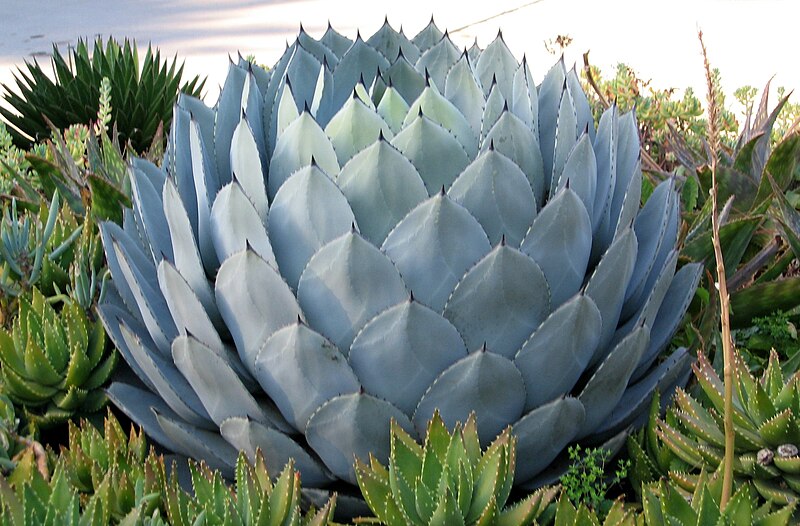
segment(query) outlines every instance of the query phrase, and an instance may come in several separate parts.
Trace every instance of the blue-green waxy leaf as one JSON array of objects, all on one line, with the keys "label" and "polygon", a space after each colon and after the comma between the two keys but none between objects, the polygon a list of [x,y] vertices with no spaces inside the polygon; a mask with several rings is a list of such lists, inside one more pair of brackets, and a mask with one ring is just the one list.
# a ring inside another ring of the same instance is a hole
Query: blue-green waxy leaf
[{"label": "blue-green waxy leaf", "polygon": [[[347,45],[342,53],[338,53],[329,45],[334,37],[326,32],[327,38],[323,37],[323,39],[317,40],[310,36],[301,25],[297,38],[297,44],[310,53],[321,63],[327,62],[330,67],[334,67],[338,62],[339,58],[352,43],[345,36],[343,45]],[[335,32],[329,26],[329,31]]]},{"label": "blue-green waxy leaf", "polygon": [[550,313],[550,295],[545,275],[537,264],[525,254],[501,243],[470,270],[458,284],[450,297],[444,310],[444,315],[461,333],[470,352],[477,350],[484,344],[493,352],[512,358],[531,334]]},{"label": "blue-green waxy leaf", "polygon": [[575,109],[576,117],[576,129],[579,134],[587,130],[591,140],[593,141],[595,137],[594,119],[590,105],[581,85],[578,75],[574,66],[567,72],[566,79],[566,86]]},{"label": "blue-green waxy leaf", "polygon": [[[217,103],[213,145],[215,162],[214,166],[219,187],[231,181],[231,172],[230,159],[231,141],[234,130],[238,124],[242,112],[243,102],[242,98],[244,86],[247,76],[247,70],[230,61],[227,75]],[[209,148],[210,144],[206,143],[204,147]],[[213,192],[208,195],[213,198]]]},{"label": "blue-green waxy leaf", "polygon": [[441,312],[454,288],[468,270],[492,249],[482,227],[470,213],[443,194],[438,194],[419,205],[406,216],[388,236],[383,244],[382,249],[396,265],[407,285],[414,294],[416,299],[437,312]]},{"label": "blue-green waxy leaf", "polygon": [[447,189],[469,163],[469,158],[460,142],[450,133],[438,124],[423,115],[418,114],[415,119],[405,126],[403,130],[398,133],[391,142],[405,156],[411,161],[423,179],[429,195],[433,195],[443,187]]},{"label": "blue-green waxy leaf", "polygon": [[404,127],[409,125],[421,113],[450,132],[459,142],[466,152],[469,158],[474,158],[478,150],[478,139],[469,123],[456,106],[441,94],[435,86],[427,86],[411,106],[404,123]]},{"label": "blue-green waxy leaf", "polygon": [[390,423],[392,419],[412,437],[416,436],[413,425],[406,415],[388,402],[364,393],[337,396],[318,409],[309,420],[306,435],[308,443],[334,475],[353,484],[357,484],[353,467],[354,455],[363,462],[369,462],[370,454],[385,466],[388,460],[390,451]]},{"label": "blue-green waxy leaf", "polygon": [[233,479],[233,470],[239,452],[222,438],[217,431],[212,432],[197,428],[175,418],[171,415],[160,413],[158,409],[153,409],[158,424],[170,441],[178,446],[173,450],[191,458],[202,458],[212,470],[219,470],[224,477]]},{"label": "blue-green waxy leaf", "polygon": [[406,56],[413,62],[419,57],[419,49],[401,32],[397,32],[392,28],[387,19],[378,31],[377,31],[365,42],[383,54],[390,61],[395,59],[401,53]]},{"label": "blue-green waxy leaf", "polygon": [[508,111],[508,104],[495,82],[492,82],[483,109],[481,128],[481,136],[485,139],[504,111]]},{"label": "blue-green waxy leaf", "polygon": [[557,189],[559,180],[565,164],[569,155],[576,143],[578,135],[583,130],[577,130],[577,120],[576,111],[572,100],[569,91],[565,89],[563,90],[556,125],[556,133],[553,157],[553,165],[549,188],[551,197]]},{"label": "blue-green waxy leaf", "polygon": [[297,298],[310,326],[332,341],[346,355],[357,333],[370,319],[385,309],[406,299],[408,294],[402,279],[391,260],[359,235],[352,232],[330,242],[321,248],[311,259],[302,274],[297,289]]},{"label": "blue-green waxy leaf", "polygon": [[139,387],[120,382],[113,382],[106,390],[107,396],[114,404],[118,408],[139,426],[143,428],[148,437],[172,451],[177,451],[181,448],[167,436],[161,428],[156,418],[155,411],[161,414],[174,414],[171,410],[159,396]]},{"label": "blue-green waxy leaf", "polygon": [[254,463],[258,449],[263,454],[267,472],[273,474],[280,473],[291,459],[294,463],[295,468],[300,474],[303,484],[312,487],[324,486],[333,481],[333,477],[316,458],[312,457],[309,452],[287,435],[276,430],[265,426],[256,421],[241,417],[232,417],[222,422],[220,429],[221,435],[239,451],[244,451],[250,460]]},{"label": "blue-green waxy leaf", "polygon": [[461,173],[447,192],[451,199],[465,207],[481,224],[492,245],[499,243],[503,234],[510,246],[518,247],[537,214],[535,196],[525,175],[517,165],[507,157],[496,151],[491,149],[482,153]]},{"label": "blue-green waxy leaf", "polygon": [[384,92],[376,109],[377,113],[381,116],[388,125],[394,134],[397,134],[401,129],[409,108],[408,104],[395,88],[390,85]]},{"label": "blue-green waxy leaf", "polygon": [[[525,343],[515,357],[514,362],[521,373],[525,382],[526,399],[525,410],[529,411],[565,393],[570,392],[587,367],[599,343],[602,321],[599,310],[592,300],[584,295],[577,295],[552,313]],[[558,374],[542,374],[546,370],[558,371]]]},{"label": "blue-green waxy leaf", "polygon": [[[224,330],[224,324],[222,324],[215,303],[210,312],[206,310],[184,278],[170,262],[163,260],[158,266],[157,272],[158,284],[170,310],[172,318],[180,335],[191,334],[208,346],[218,350],[224,349],[223,342],[215,325]],[[212,322],[212,315],[216,323]]]},{"label": "blue-green waxy leaf", "polygon": [[291,123],[278,139],[270,165],[270,173],[268,183],[268,192],[270,199],[274,198],[278,190],[291,174],[303,167],[311,165],[313,159],[320,168],[327,173],[332,174],[338,173],[340,168],[334,148],[327,136],[314,119],[308,112],[304,112],[301,116]]},{"label": "blue-green waxy leaf", "polygon": [[351,94],[357,83],[363,79],[364,85],[371,85],[379,71],[386,71],[390,65],[386,57],[363,41],[359,36],[339,62],[333,73],[333,84],[334,88],[333,103],[333,108],[339,108]]},{"label": "blue-green waxy leaf", "polygon": [[207,273],[213,275],[219,265],[215,250],[212,242],[210,221],[211,205],[220,187],[218,178],[213,167],[213,161],[207,159],[207,143],[201,140],[199,123],[193,118],[190,127],[190,147],[192,163],[192,171],[194,176],[197,217],[197,238],[203,265]]},{"label": "blue-green waxy leaf", "polygon": [[[357,336],[350,351],[349,360],[354,372],[367,392],[387,400],[407,414],[412,414],[427,388],[446,368],[467,355],[467,350],[457,330],[441,315],[412,299],[388,309],[371,320]],[[385,371],[394,371],[390,376]]]},{"label": "blue-green waxy leaf", "polygon": [[171,179],[167,179],[164,184],[163,193],[164,213],[170,232],[173,250],[175,266],[187,282],[207,311],[215,308],[215,304],[213,290],[205,274],[190,222],[177,188]]},{"label": "blue-green waxy leaf", "polygon": [[411,104],[422,92],[425,88],[425,79],[424,75],[417,71],[402,53],[394,61],[388,70],[383,75],[384,80],[397,91],[395,92],[400,95],[407,104]]},{"label": "blue-green waxy leaf", "polygon": [[106,289],[102,299],[98,304],[97,311],[98,316],[106,330],[106,334],[135,374],[151,391],[156,391],[155,385],[149,379],[142,369],[135,361],[132,354],[124,340],[121,330],[123,324],[131,328],[131,332],[147,340],[147,344],[155,350],[155,345],[149,337],[147,329],[143,324],[125,305],[116,287],[115,282],[112,281],[106,284]]},{"label": "blue-green waxy leaf", "polygon": [[625,290],[632,274],[637,254],[637,239],[632,229],[628,228],[608,249],[595,269],[586,286],[585,293],[595,302],[601,313],[603,324],[600,343],[591,364],[596,363],[604,358],[603,353],[607,351],[606,346],[610,342],[617,327],[624,300]]},{"label": "blue-green waxy leaf", "polygon": [[554,400],[528,413],[518,421],[514,423],[513,431],[517,439],[517,458],[521,460],[516,464],[515,477],[515,483],[521,483],[527,481],[547,467],[572,440],[579,432],[584,420],[586,412],[582,403],[577,399],[569,397]]},{"label": "blue-green waxy leaf", "polygon": [[211,225],[211,236],[218,259],[223,262],[235,253],[243,250],[249,246],[264,259],[274,265],[275,257],[266,231],[265,222],[246,195],[238,182],[234,181],[221,189],[218,193],[212,207],[210,219]]},{"label": "blue-green waxy leaf", "polygon": [[511,94],[508,102],[512,112],[530,127],[534,134],[538,136],[538,96],[535,82],[532,76],[525,57],[523,56],[522,62],[514,74]]},{"label": "blue-green waxy leaf", "polygon": [[565,163],[555,190],[551,189],[553,196],[568,184],[570,188],[579,196],[591,218],[593,214],[594,205],[597,188],[597,167],[595,154],[593,150],[591,140],[588,134],[583,133],[570,153]]},{"label": "blue-green waxy leaf", "polygon": [[192,387],[213,421],[219,426],[225,419],[236,416],[248,417],[265,425],[286,432],[292,430],[275,409],[258,403],[248,391],[235,371],[228,364],[236,358],[227,354],[225,350],[220,351],[210,348],[191,336],[182,336],[173,341],[172,352],[175,365]]},{"label": "blue-green waxy leaf", "polygon": [[242,119],[234,131],[231,144],[231,166],[233,179],[238,182],[244,193],[250,201],[261,219],[265,222],[268,210],[268,204],[265,183],[265,179],[258,147],[254,134],[246,120]]},{"label": "blue-green waxy leaf", "polygon": [[483,91],[468,57],[469,56],[463,53],[459,60],[448,72],[443,88],[445,97],[454,104],[466,119],[476,136],[480,133],[484,102]]},{"label": "blue-green waxy leaf", "polygon": [[212,429],[213,425],[211,418],[193,389],[176,367],[169,356],[167,359],[153,349],[139,336],[133,332],[124,323],[120,325],[120,334],[127,349],[138,366],[160,397],[162,404],[166,403],[175,413],[188,422],[196,426]]},{"label": "blue-green waxy leaf", "polygon": [[302,111],[304,107],[309,106],[312,102],[315,91],[316,83],[318,79],[321,63],[317,58],[303,47],[302,43],[298,41],[294,47],[292,56],[288,64],[286,72],[287,82],[291,84],[293,94],[298,111]]},{"label": "blue-green waxy leaf", "polygon": [[348,201],[363,236],[377,246],[382,244],[389,232],[414,208],[429,197],[424,184],[413,164],[396,149],[384,140],[380,140],[357,154],[343,167],[337,179],[337,184]]},{"label": "blue-green waxy leaf", "polygon": [[337,57],[341,58],[343,56],[353,43],[349,38],[336,31],[329,23],[326,31],[320,39],[320,43],[325,45],[335,53]]},{"label": "blue-green waxy leaf", "polygon": [[355,217],[346,198],[330,178],[316,166],[312,165],[304,168],[292,175],[276,194],[269,213],[269,231],[270,241],[275,250],[278,269],[292,288],[296,289],[302,272],[312,255],[328,242],[350,231],[355,221]]},{"label": "blue-green waxy leaf", "polygon": [[471,413],[475,411],[478,427],[478,433],[481,444],[486,446],[507,426],[517,421],[522,414],[525,401],[524,383],[521,375],[511,361],[486,349],[482,349],[458,361],[442,373],[434,382],[422,398],[413,416],[413,421],[420,435],[424,434],[429,420],[437,409],[445,424],[451,428],[458,422],[465,422]]},{"label": "blue-green waxy leaf", "polygon": [[583,423],[579,436],[583,437],[593,432],[613,410],[624,393],[631,375],[650,340],[650,330],[646,327],[642,327],[635,330],[618,344],[608,355],[591,377],[578,398],[586,409],[586,417]]},{"label": "blue-green waxy leaf", "polygon": [[139,169],[134,168],[130,169],[132,192],[134,196],[134,204],[137,208],[143,223],[144,232],[148,239],[152,258],[157,262],[163,258],[172,260],[173,256],[169,230],[164,213],[161,198],[161,188],[156,188],[146,173]]},{"label": "blue-green waxy leaf", "polygon": [[546,188],[541,154],[538,139],[520,119],[510,112],[504,111],[489,133],[484,139],[481,150],[485,150],[493,145],[495,150],[507,156],[519,166],[526,175],[536,197],[538,201],[537,205],[541,207],[544,201]]},{"label": "blue-green waxy leaf", "polygon": [[451,67],[459,60],[461,53],[458,49],[448,37],[443,37],[437,41],[435,45],[424,51],[416,62],[415,67],[419,73],[429,77],[438,89],[442,89],[445,84],[446,76]]},{"label": "blue-green waxy leaf", "polygon": [[[326,125],[328,120],[336,110],[333,106],[333,72],[329,69],[329,65],[326,60],[320,69],[313,99],[310,108],[311,113],[316,117],[318,123],[322,126]],[[324,115],[325,120],[322,119]]]},{"label": "blue-green waxy leaf", "polygon": [[549,287],[552,305],[559,305],[578,292],[583,283],[591,250],[591,226],[589,217],[578,195],[569,188],[565,188],[560,192],[541,210],[521,244],[520,250],[532,258],[539,266],[544,273]]},{"label": "blue-green waxy leaf", "polygon": [[370,109],[357,97],[351,97],[329,122],[325,129],[325,133],[330,139],[338,158],[339,165],[343,165],[356,154],[360,151],[376,142],[382,136],[391,140],[393,133],[387,123],[374,111]]},{"label": "blue-green waxy leaf", "polygon": [[557,121],[566,79],[566,71],[562,57],[548,72],[539,87],[538,95],[539,109],[539,134],[541,153],[543,161],[543,170],[546,175],[546,188],[548,192],[552,172],[556,138]]},{"label": "blue-green waxy leaf", "polygon": [[616,182],[616,165],[618,125],[617,106],[613,105],[601,115],[594,141],[594,151],[597,163],[597,181],[595,198],[592,217],[593,232],[598,233],[600,228],[610,217],[610,208]]},{"label": "blue-green waxy leaf", "polygon": [[262,344],[270,335],[283,326],[294,323],[301,314],[300,308],[291,290],[278,272],[263,259],[250,249],[234,255],[223,263],[218,272],[215,289],[217,302],[220,313],[231,333],[241,360],[249,371],[253,372],[256,356]]},{"label": "blue-green waxy leaf", "polygon": [[444,35],[434,22],[433,17],[431,19],[427,25],[416,35],[410,40],[423,52],[432,47],[441,40]]},{"label": "blue-green waxy leaf", "polygon": [[[263,99],[264,93],[260,88],[258,79],[255,73],[257,71],[263,71],[260,67],[247,64],[248,71],[243,88],[242,99],[242,115],[251,131],[259,153],[259,159],[262,166],[262,170],[266,171],[267,167],[266,144],[266,139],[263,120]],[[235,168],[232,163],[232,172],[235,172]]]},{"label": "blue-green waxy leaf", "polygon": [[512,96],[514,75],[519,66],[518,63],[504,41],[501,34],[499,32],[497,36],[483,51],[476,64],[476,72],[480,81],[484,88],[484,93],[488,95],[493,79],[495,79],[502,95],[505,100],[510,100]]},{"label": "blue-green waxy leaf", "polygon": [[344,355],[336,349],[334,345],[302,323],[296,323],[278,330],[264,343],[256,357],[254,374],[266,393],[270,396],[286,419],[300,432],[304,432],[311,414],[323,404],[334,397],[342,394],[358,392],[361,386]]}]

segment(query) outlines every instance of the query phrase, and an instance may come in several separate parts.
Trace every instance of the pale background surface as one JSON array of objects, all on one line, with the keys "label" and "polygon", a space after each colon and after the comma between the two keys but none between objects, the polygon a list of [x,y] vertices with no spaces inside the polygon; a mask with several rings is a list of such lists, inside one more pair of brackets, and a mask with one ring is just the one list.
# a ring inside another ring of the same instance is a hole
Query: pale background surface
[{"label": "pale background surface", "polygon": [[270,65],[276,61],[288,41],[293,39],[301,22],[310,35],[321,36],[330,21],[336,30],[353,38],[358,27],[366,38],[379,28],[386,15],[393,26],[413,37],[433,15],[440,29],[450,28],[455,44],[468,47],[476,37],[483,48],[502,28],[505,41],[519,59],[525,53],[538,81],[556,59],[546,51],[543,42],[565,33],[574,39],[566,54],[567,63],[582,65],[582,53],[591,49],[590,60],[610,77],[619,61],[629,64],[643,79],[652,79],[654,86],[682,88],[690,85],[704,98],[704,77],[696,29],[702,28],[713,66],[722,70],[724,90],[729,93],[747,83],[760,89],[774,74],[773,86],[800,87],[799,0],[492,0],[485,2],[418,0],[372,1],[338,0],[0,0],[0,82],[10,82],[12,68],[35,56],[46,62],[52,41],[67,46],[81,36],[92,38],[96,35],[135,38],[142,46],[152,41],[167,57],[176,54],[186,62],[186,73],[208,75],[206,103],[212,104],[226,74],[228,54],[254,54],[259,62]]}]

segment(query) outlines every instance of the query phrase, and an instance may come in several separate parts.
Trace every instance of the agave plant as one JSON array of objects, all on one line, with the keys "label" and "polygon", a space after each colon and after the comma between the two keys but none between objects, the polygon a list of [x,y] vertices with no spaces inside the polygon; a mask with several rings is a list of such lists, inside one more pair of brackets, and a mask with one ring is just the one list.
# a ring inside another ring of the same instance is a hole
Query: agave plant
[{"label": "agave plant", "polygon": [[108,391],[112,400],[160,444],[231,472],[238,450],[262,449],[273,473],[293,457],[307,487],[327,486],[338,480],[357,483],[352,459],[388,461],[392,418],[410,437],[422,437],[435,411],[450,428],[475,411],[480,443],[485,445],[510,424],[518,445],[516,483],[535,485],[557,478],[557,470],[545,472],[570,443],[615,438],[645,415],[652,392],[686,380],[689,358],[682,348],[659,360],[695,291],[700,265],[677,267],[678,198],[670,180],[661,184],[640,210],[639,144],[633,115],[607,110],[596,129],[575,72],[558,61],[538,87],[525,60],[518,64],[500,36],[485,49],[462,53],[432,24],[410,40],[386,24],[372,37],[351,42],[331,29],[318,41],[303,31],[269,72],[247,63],[233,64],[214,110],[187,96],[178,100],[163,168],[134,160],[131,171],[133,208],[125,212],[122,226],[105,222],[101,230],[112,279],[99,310],[108,332],[141,382],[115,382]]},{"label": "agave plant", "polygon": [[0,329],[0,373],[3,392],[16,403],[24,406],[28,423],[38,427],[51,425],[68,419],[75,413],[88,413],[96,411],[104,405],[106,397],[102,389],[114,369],[117,358],[116,352],[107,350],[105,333],[99,320],[90,323],[81,307],[74,303],[66,303],[58,313],[38,289],[33,288],[30,299],[26,297],[19,298],[19,313],[10,332]]},{"label": "agave plant", "polygon": [[[754,379],[740,359],[736,362],[734,399],[735,451],[734,474],[739,480],[752,480],[754,487],[764,499],[780,503],[796,501],[800,492],[800,454],[798,450],[800,443],[800,377],[794,375],[785,381],[774,350],[761,380]],[[704,355],[700,354],[694,368],[699,384],[713,407],[706,407],[689,394],[679,389],[671,423],[659,421],[657,433],[666,448],[690,467],[714,472],[721,463],[724,452],[724,434],[721,416],[723,408],[723,384]],[[696,474],[670,471],[670,475],[690,489],[696,484]]]}]

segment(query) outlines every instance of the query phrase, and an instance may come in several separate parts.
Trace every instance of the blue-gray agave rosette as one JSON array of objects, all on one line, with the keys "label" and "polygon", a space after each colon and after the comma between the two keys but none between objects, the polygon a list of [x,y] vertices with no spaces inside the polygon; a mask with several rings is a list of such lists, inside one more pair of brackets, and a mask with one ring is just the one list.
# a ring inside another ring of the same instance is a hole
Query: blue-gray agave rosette
[{"label": "blue-gray agave rosette", "polygon": [[355,484],[353,457],[388,460],[391,419],[418,438],[436,409],[449,426],[475,412],[481,439],[486,444],[510,424],[518,439],[517,484],[535,484],[566,446],[578,440],[602,441],[625,430],[643,413],[654,389],[665,389],[686,378],[688,357],[684,349],[659,360],[691,300],[701,271],[698,265],[677,266],[678,196],[672,181],[662,182],[640,209],[639,141],[634,115],[609,108],[596,127],[576,74],[559,61],[537,86],[525,60],[518,64],[500,36],[485,48],[461,51],[432,24],[411,40],[386,24],[373,37],[351,41],[331,29],[318,41],[303,31],[269,72],[244,62],[232,65],[215,108],[184,95],[177,104],[163,169],[139,160],[132,164],[133,209],[126,211],[123,227],[105,223],[101,233],[114,282],[100,309],[106,328],[141,383],[114,383],[108,392],[112,400],[161,445],[230,471],[240,450],[262,449],[274,473],[292,456],[306,487],[324,487],[340,479]]}]

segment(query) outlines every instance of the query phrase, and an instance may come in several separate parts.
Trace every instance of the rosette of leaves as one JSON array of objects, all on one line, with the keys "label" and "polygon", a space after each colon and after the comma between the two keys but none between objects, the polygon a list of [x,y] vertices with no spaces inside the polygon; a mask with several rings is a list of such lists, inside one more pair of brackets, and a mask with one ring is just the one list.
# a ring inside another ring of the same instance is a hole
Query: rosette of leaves
[{"label": "rosette of leaves", "polygon": [[463,426],[458,422],[451,435],[437,412],[429,422],[424,444],[420,445],[396,423],[392,423],[391,442],[388,468],[371,455],[368,464],[356,459],[356,475],[360,489],[368,505],[381,524],[401,526],[438,524],[445,525],[509,525],[522,526],[533,524],[556,494],[556,488],[541,489],[511,507],[505,508],[513,485],[516,457],[516,439],[507,427],[482,453],[474,413]]},{"label": "rosette of leaves", "polygon": [[549,510],[539,523],[543,525],[566,526],[645,526],[645,518],[641,511],[627,505],[621,500],[614,501],[607,513],[600,516],[597,511],[582,503],[575,506],[563,492],[557,505]]},{"label": "rosette of leaves", "polygon": [[[797,451],[800,444],[800,378],[796,374],[785,380],[774,350],[761,379],[754,378],[739,358],[735,365],[733,417],[735,432],[735,460],[733,465],[734,475],[739,481],[752,481],[754,487],[763,498],[778,503],[785,503],[797,500],[800,489],[800,456]],[[678,458],[691,468],[714,472],[720,465],[724,456],[723,405],[723,383],[702,353],[693,368],[707,403],[703,404],[698,399],[681,390],[677,391],[675,407],[670,410],[673,422],[659,421],[657,433],[664,445]],[[671,471],[669,475],[690,489],[697,485],[697,474]]]},{"label": "rosette of leaves", "polygon": [[659,360],[695,291],[700,265],[677,267],[678,197],[672,181],[663,182],[640,210],[639,142],[633,115],[608,109],[596,130],[576,73],[558,62],[537,86],[526,61],[518,64],[500,36],[485,49],[462,53],[432,24],[411,40],[386,25],[370,39],[351,42],[331,29],[318,41],[303,32],[269,72],[249,64],[233,64],[214,110],[187,96],[179,99],[163,167],[135,160],[131,172],[133,208],[124,212],[123,224],[104,223],[100,228],[112,278],[99,311],[110,335],[140,381],[116,382],[108,391],[114,402],[163,446],[232,472],[238,450],[262,449],[273,472],[293,457],[307,487],[326,487],[340,480],[356,484],[353,457],[388,462],[391,419],[414,438],[423,436],[436,409],[449,427],[475,411],[482,446],[511,424],[519,449],[515,483],[537,485],[557,478],[560,464],[543,475],[570,443],[582,440],[603,443],[642,419],[655,388],[667,391],[688,377],[689,356],[683,348]]},{"label": "rosette of leaves", "polygon": [[67,302],[58,313],[37,288],[33,288],[30,297],[19,297],[19,311],[11,330],[0,329],[0,374],[3,392],[17,404],[23,406],[28,424],[37,427],[44,427],[65,421],[77,413],[90,413],[98,410],[107,402],[103,388],[115,366],[117,358],[116,351],[107,349],[104,329],[100,321],[89,321],[84,311],[75,303]]},{"label": "rosette of leaves", "polygon": [[151,144],[160,126],[170,126],[172,106],[180,92],[199,97],[205,82],[197,77],[182,83],[183,65],[178,66],[176,57],[171,61],[161,59],[160,51],[148,47],[141,62],[136,44],[126,39],[121,44],[110,37],[105,44],[99,37],[91,47],[83,39],[65,56],[54,46],[51,61],[55,76],[52,80],[37,62],[29,63],[14,74],[15,88],[3,84],[3,97],[10,107],[0,108],[0,115],[14,127],[8,128],[21,148],[50,136],[50,129],[45,118],[59,129],[65,129],[74,124],[86,124],[95,119],[100,102],[102,79],[106,76],[110,81],[113,104],[111,122],[119,131],[123,142],[130,142],[137,153],[146,150]]}]

